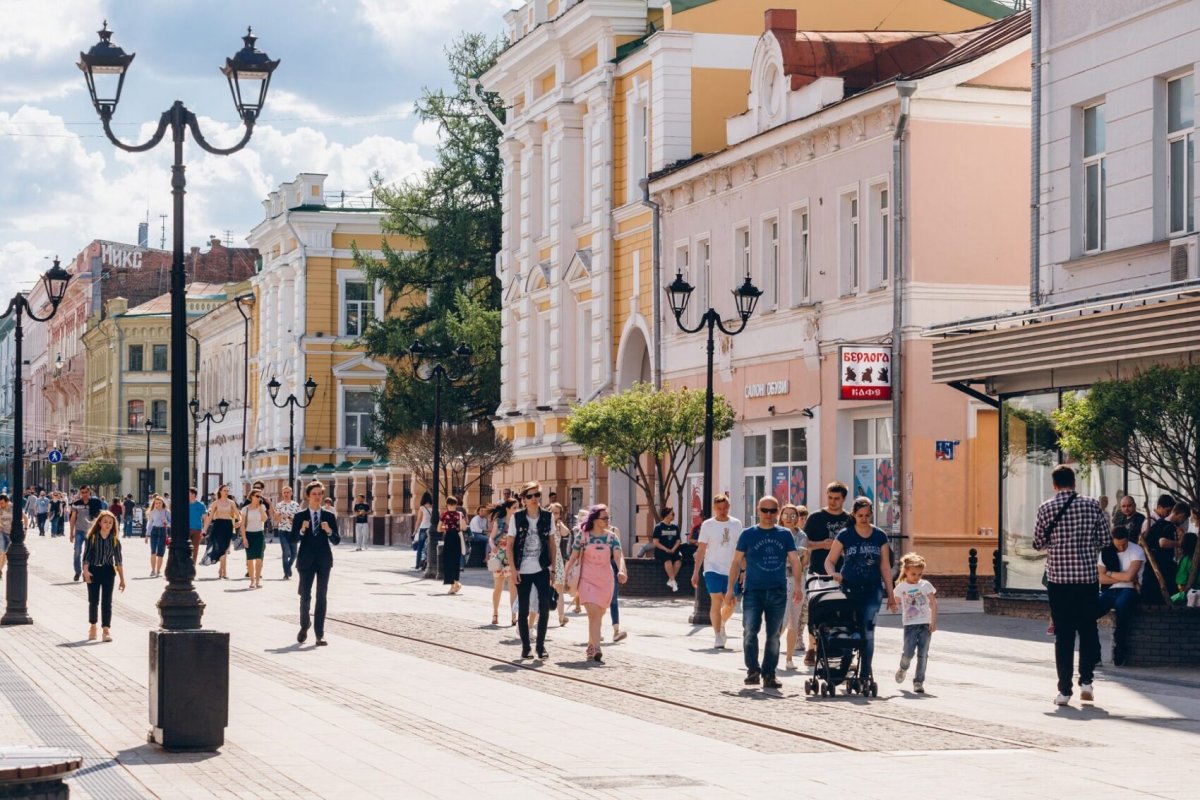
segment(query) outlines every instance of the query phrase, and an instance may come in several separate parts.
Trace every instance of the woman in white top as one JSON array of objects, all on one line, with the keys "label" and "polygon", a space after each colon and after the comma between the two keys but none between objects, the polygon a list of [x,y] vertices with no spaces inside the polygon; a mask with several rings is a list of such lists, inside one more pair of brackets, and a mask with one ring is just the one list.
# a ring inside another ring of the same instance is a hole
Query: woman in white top
[{"label": "woman in white top", "polygon": [[422,497],[420,505],[416,513],[416,533],[413,547],[416,552],[416,569],[422,569],[426,567],[425,556],[425,551],[429,530],[432,525],[432,508],[433,502],[431,493],[425,492]]},{"label": "woman in white top", "polygon": [[249,505],[243,509],[240,528],[241,536],[247,559],[247,567],[251,589],[261,588],[261,577],[265,543],[265,528],[269,513],[263,502],[261,491],[255,490],[251,493]]},{"label": "woman in white top", "polygon": [[150,532],[150,577],[157,577],[161,574],[170,522],[170,515],[163,497],[156,493],[152,498],[147,516],[147,527]]}]

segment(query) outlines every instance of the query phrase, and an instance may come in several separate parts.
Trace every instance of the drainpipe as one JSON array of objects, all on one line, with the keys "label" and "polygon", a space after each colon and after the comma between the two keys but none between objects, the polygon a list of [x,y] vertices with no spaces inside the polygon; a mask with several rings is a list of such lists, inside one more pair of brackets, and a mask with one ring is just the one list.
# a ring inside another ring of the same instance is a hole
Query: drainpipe
[{"label": "drainpipe", "polygon": [[911,98],[918,86],[915,81],[897,80],[896,85],[900,100],[900,109],[894,132],[892,147],[892,192],[894,200],[892,289],[893,300],[892,359],[892,429],[893,480],[897,483],[892,494],[899,505],[896,527],[893,531],[897,560],[904,550],[904,523],[905,505],[908,501],[903,444],[903,359],[904,295],[905,276],[904,235],[906,220],[905,181],[903,140],[908,126]]},{"label": "drainpipe", "polygon": [[642,191],[642,204],[650,208],[652,212],[652,312],[654,317],[652,335],[653,341],[652,345],[653,351],[652,379],[655,390],[662,390],[662,364],[661,295],[660,288],[662,283],[661,268],[661,204],[650,200],[649,177],[639,179],[639,186]]},{"label": "drainpipe", "polygon": [[1030,171],[1030,306],[1035,308],[1041,305],[1040,268],[1040,160],[1042,64],[1041,43],[1042,0],[1032,0],[1031,9],[1031,148]]},{"label": "drainpipe", "polygon": [[243,306],[242,302],[253,301],[255,297],[253,291],[234,297],[235,306],[244,319],[244,366],[243,399],[242,441],[241,454],[242,458],[243,482],[247,476],[245,459],[247,450],[247,435],[249,404],[250,400],[248,390],[249,366],[250,353],[249,348],[250,318]]},{"label": "drainpipe", "polygon": [[[602,298],[608,305],[602,316],[603,363],[605,376],[600,388],[593,392],[589,399],[593,399],[612,387],[615,379],[613,318],[613,274],[615,267],[613,256],[612,227],[612,209],[606,209],[601,220],[601,241],[605,250]],[[604,136],[604,154],[602,167],[604,179],[608,184],[607,195],[611,198],[614,181],[614,149],[611,136]],[[614,98],[615,64],[605,64],[604,93],[603,104],[609,113],[610,129],[613,122]],[[589,490],[592,505],[599,502],[598,470],[600,462],[593,458],[589,465]]]}]

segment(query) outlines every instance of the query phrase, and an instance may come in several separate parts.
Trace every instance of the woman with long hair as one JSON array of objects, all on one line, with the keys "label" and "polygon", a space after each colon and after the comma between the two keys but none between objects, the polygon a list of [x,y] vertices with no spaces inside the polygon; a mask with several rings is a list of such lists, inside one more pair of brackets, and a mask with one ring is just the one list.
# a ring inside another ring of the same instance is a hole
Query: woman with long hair
[{"label": "woman with long hair", "polygon": [[587,613],[589,629],[586,656],[588,660],[603,661],[600,644],[603,616],[610,606],[615,588],[613,564],[617,567],[615,580],[623,584],[628,578],[619,538],[609,529],[610,514],[607,505],[599,504],[590,507],[581,528],[581,534],[574,544],[572,553],[565,572],[571,576],[573,565],[577,562],[581,565],[576,580],[576,593]]},{"label": "woman with long hair", "polygon": [[219,579],[227,579],[226,559],[235,528],[241,520],[235,501],[230,497],[230,487],[222,484],[217,491],[217,496],[209,508],[210,527],[209,531],[211,554],[211,559],[219,561]]},{"label": "woman with long hair", "polygon": [[95,519],[86,534],[82,562],[82,577],[87,586],[89,615],[88,641],[95,641],[98,618],[102,628],[102,641],[111,642],[112,597],[115,579],[119,577],[119,589],[123,592],[125,588],[122,553],[116,517],[112,512],[103,509]]},{"label": "woman with long hair", "polygon": [[265,528],[269,514],[260,491],[256,489],[251,492],[248,505],[242,510],[240,531],[247,562],[247,568],[251,589],[261,588],[261,578],[265,544]]},{"label": "woman with long hair", "polygon": [[563,508],[560,503],[554,502],[549,506],[553,519],[553,525],[559,541],[556,557],[555,569],[553,579],[553,584],[557,597],[556,603],[559,623],[560,627],[564,626],[570,621],[565,612],[566,576],[564,557],[564,553],[569,553],[570,547],[571,529],[562,521]]},{"label": "woman with long hair", "polygon": [[429,532],[432,525],[432,511],[433,501],[432,494],[426,490],[422,496],[419,507],[416,512],[416,533],[414,539],[413,548],[416,553],[416,560],[415,569],[421,570],[426,567],[425,553]]},{"label": "woman with long hair", "polygon": [[165,554],[167,536],[171,523],[171,518],[164,499],[161,495],[155,494],[151,500],[147,514],[147,526],[149,531],[150,551],[150,577],[157,577],[161,575],[162,565]]},{"label": "woman with long hair", "polygon": [[[512,570],[507,558],[506,538],[508,534],[509,516],[517,504],[514,498],[495,505],[491,511],[492,526],[489,536],[489,549],[488,564],[493,577],[493,612],[492,625],[498,625],[498,614],[500,601],[506,582],[508,586],[509,608],[515,609],[517,600],[515,587],[512,580]],[[511,624],[515,626],[517,622],[516,614],[513,610]]]},{"label": "woman with long hair", "polygon": [[852,508],[853,523],[835,537],[829,550],[826,561],[827,568],[833,567],[837,570],[830,573],[830,577],[841,585],[848,599],[857,605],[866,635],[860,658],[860,676],[869,685],[872,681],[872,665],[875,635],[875,619],[881,607],[885,592],[888,610],[895,611],[897,607],[891,576],[890,550],[887,535],[872,524],[873,506],[871,499],[860,497],[854,501]]},{"label": "woman with long hair", "polygon": [[[786,640],[786,670],[795,670],[793,655],[798,642],[802,645],[807,625],[807,608],[804,582],[806,573],[808,540],[803,528],[808,518],[807,507],[786,503],[781,509],[780,524],[792,534],[801,563],[800,576],[788,574],[788,608],[785,618]],[[800,600],[795,599],[795,589],[797,580],[801,588]]]}]

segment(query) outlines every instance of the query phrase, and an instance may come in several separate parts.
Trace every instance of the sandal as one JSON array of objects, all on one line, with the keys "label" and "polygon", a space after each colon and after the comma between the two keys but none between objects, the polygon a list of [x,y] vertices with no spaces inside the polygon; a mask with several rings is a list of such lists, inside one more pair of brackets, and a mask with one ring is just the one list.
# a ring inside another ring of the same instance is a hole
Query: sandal
[{"label": "sandal", "polygon": [[104,628],[102,634],[102,642],[112,642],[113,640],[108,629]]},{"label": "sandal", "polygon": [[511,625],[509,626],[516,626],[518,618],[516,614],[513,614],[511,620]]},{"label": "sandal", "polygon": [[569,618],[564,615],[559,617],[559,626],[562,627],[566,625],[569,621]]},{"label": "sandal", "polygon": [[491,624],[494,626],[498,626],[498,614],[494,614],[492,618]]},{"label": "sandal", "polygon": [[97,626],[93,623],[89,628],[87,637],[88,641],[94,641],[97,637]]}]

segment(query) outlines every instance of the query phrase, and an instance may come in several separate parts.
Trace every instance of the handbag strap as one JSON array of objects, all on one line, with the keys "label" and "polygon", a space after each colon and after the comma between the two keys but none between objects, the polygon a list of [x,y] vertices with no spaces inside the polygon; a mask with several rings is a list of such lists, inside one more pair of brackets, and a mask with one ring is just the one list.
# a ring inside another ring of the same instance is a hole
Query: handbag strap
[{"label": "handbag strap", "polygon": [[1052,533],[1067,511],[1077,497],[1078,497],[1078,493],[1070,495],[1072,496],[1062,505],[1048,527],[1045,534],[1045,539],[1048,546],[1050,542]]}]

